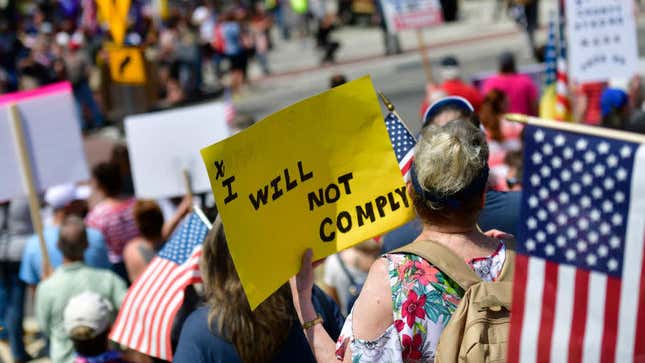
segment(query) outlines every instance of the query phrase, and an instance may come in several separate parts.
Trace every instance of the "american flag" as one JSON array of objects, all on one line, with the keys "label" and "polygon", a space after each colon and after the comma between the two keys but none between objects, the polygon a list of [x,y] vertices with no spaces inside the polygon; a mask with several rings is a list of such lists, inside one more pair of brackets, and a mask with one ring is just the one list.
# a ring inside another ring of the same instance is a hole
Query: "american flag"
[{"label": "american flag", "polygon": [[508,362],[645,362],[645,266],[642,261],[645,235],[645,145],[529,125],[525,128],[523,192],[516,264]]},{"label": "american flag", "polygon": [[199,268],[199,259],[201,255],[203,240],[209,229],[194,211],[182,223],[159,253],[150,263],[143,274],[138,278],[130,288],[124,300],[110,335],[111,340],[147,355],[171,361],[172,357],[170,334],[175,315],[182,304],[184,297],[184,289],[189,285],[202,281]]},{"label": "american flag", "polygon": [[568,92],[569,84],[568,86],[567,58],[564,16],[564,8],[561,8],[558,18],[559,22],[558,26],[559,32],[558,52],[557,63],[556,103],[555,108],[555,119],[562,121],[571,119],[571,109]]},{"label": "american flag", "polygon": [[544,84],[545,88],[555,85],[556,81],[557,69],[557,55],[556,28],[557,12],[551,12],[550,14],[548,35],[547,36],[547,42],[545,48],[545,71],[544,75],[545,77]]},{"label": "american flag", "polygon": [[397,115],[391,112],[385,118],[386,127],[398,162],[403,176],[406,181],[409,179],[409,172],[414,160],[414,148],[416,141],[407,128]]},{"label": "american flag", "polygon": [[225,119],[228,125],[232,127],[233,126],[233,122],[237,114],[236,113],[236,109],[233,100],[232,93],[230,89],[231,88],[226,88],[224,96]]}]

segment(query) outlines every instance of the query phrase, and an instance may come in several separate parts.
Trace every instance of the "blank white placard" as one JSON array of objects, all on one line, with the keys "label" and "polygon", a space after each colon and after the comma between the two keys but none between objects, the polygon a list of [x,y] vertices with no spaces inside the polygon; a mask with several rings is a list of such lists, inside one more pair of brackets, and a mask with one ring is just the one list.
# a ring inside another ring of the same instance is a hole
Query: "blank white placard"
[{"label": "blank white placard", "polygon": [[186,191],[182,170],[188,170],[192,180],[193,191],[199,193],[211,191],[210,185],[199,149],[232,135],[225,119],[225,104],[217,102],[206,104],[138,115],[128,116],[125,120],[126,135],[136,196],[140,198],[163,198],[184,195]]}]

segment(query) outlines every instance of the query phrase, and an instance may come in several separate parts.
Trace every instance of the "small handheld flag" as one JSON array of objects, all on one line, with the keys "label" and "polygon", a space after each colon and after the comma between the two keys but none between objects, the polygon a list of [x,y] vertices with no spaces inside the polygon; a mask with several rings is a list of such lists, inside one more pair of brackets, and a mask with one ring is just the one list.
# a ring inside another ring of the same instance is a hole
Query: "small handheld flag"
[{"label": "small handheld flag", "polygon": [[202,281],[199,265],[203,241],[209,229],[197,213],[192,212],[182,223],[158,254],[147,267],[143,274],[138,278],[130,288],[124,300],[110,335],[111,340],[147,355],[170,361],[172,360],[172,352],[170,334],[175,315],[183,303],[185,287]]}]

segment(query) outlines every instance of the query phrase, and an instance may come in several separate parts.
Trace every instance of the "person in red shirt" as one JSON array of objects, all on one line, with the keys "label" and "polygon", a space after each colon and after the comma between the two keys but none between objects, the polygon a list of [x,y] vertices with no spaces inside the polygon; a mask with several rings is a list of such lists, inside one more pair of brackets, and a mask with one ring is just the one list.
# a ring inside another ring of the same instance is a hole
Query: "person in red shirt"
[{"label": "person in red shirt", "polygon": [[[482,98],[477,89],[471,85],[465,82],[461,78],[461,73],[459,61],[455,56],[446,56],[441,61],[439,69],[440,78],[444,81],[437,87],[431,87],[431,89],[440,91],[441,96],[458,96],[467,100],[474,108],[477,113],[482,103]],[[431,102],[431,95],[425,98],[421,108],[421,113],[423,113],[428,107]]]},{"label": "person in red shirt", "polygon": [[600,100],[602,93],[607,86],[606,82],[587,82],[589,83],[584,83],[579,86],[576,91],[575,115],[573,120],[581,120],[583,123],[591,125],[600,125],[602,117],[600,102]]},{"label": "person in red shirt", "polygon": [[491,90],[496,89],[502,91],[506,96],[508,104],[507,112],[536,116],[538,112],[538,89],[533,80],[528,75],[517,73],[515,58],[513,53],[504,51],[499,58],[499,73],[490,77],[483,82],[481,95],[486,96]]}]

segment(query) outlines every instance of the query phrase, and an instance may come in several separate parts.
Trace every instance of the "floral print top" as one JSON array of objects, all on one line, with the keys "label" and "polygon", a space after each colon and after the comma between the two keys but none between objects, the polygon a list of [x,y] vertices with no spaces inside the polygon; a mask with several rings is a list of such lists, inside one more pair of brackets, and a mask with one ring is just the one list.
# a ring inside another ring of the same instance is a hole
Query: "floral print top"
[{"label": "floral print top", "polygon": [[[352,363],[371,362],[425,362],[433,360],[440,335],[464,294],[461,287],[424,259],[412,254],[386,254],[390,284],[392,293],[393,313],[393,323],[383,334],[373,341],[362,340],[353,336],[352,321],[352,313],[347,318],[336,346],[336,358],[343,361],[347,347],[351,347]],[[493,255],[473,259],[467,262],[484,281],[494,281],[500,273],[506,256],[506,249],[502,241]]]}]

